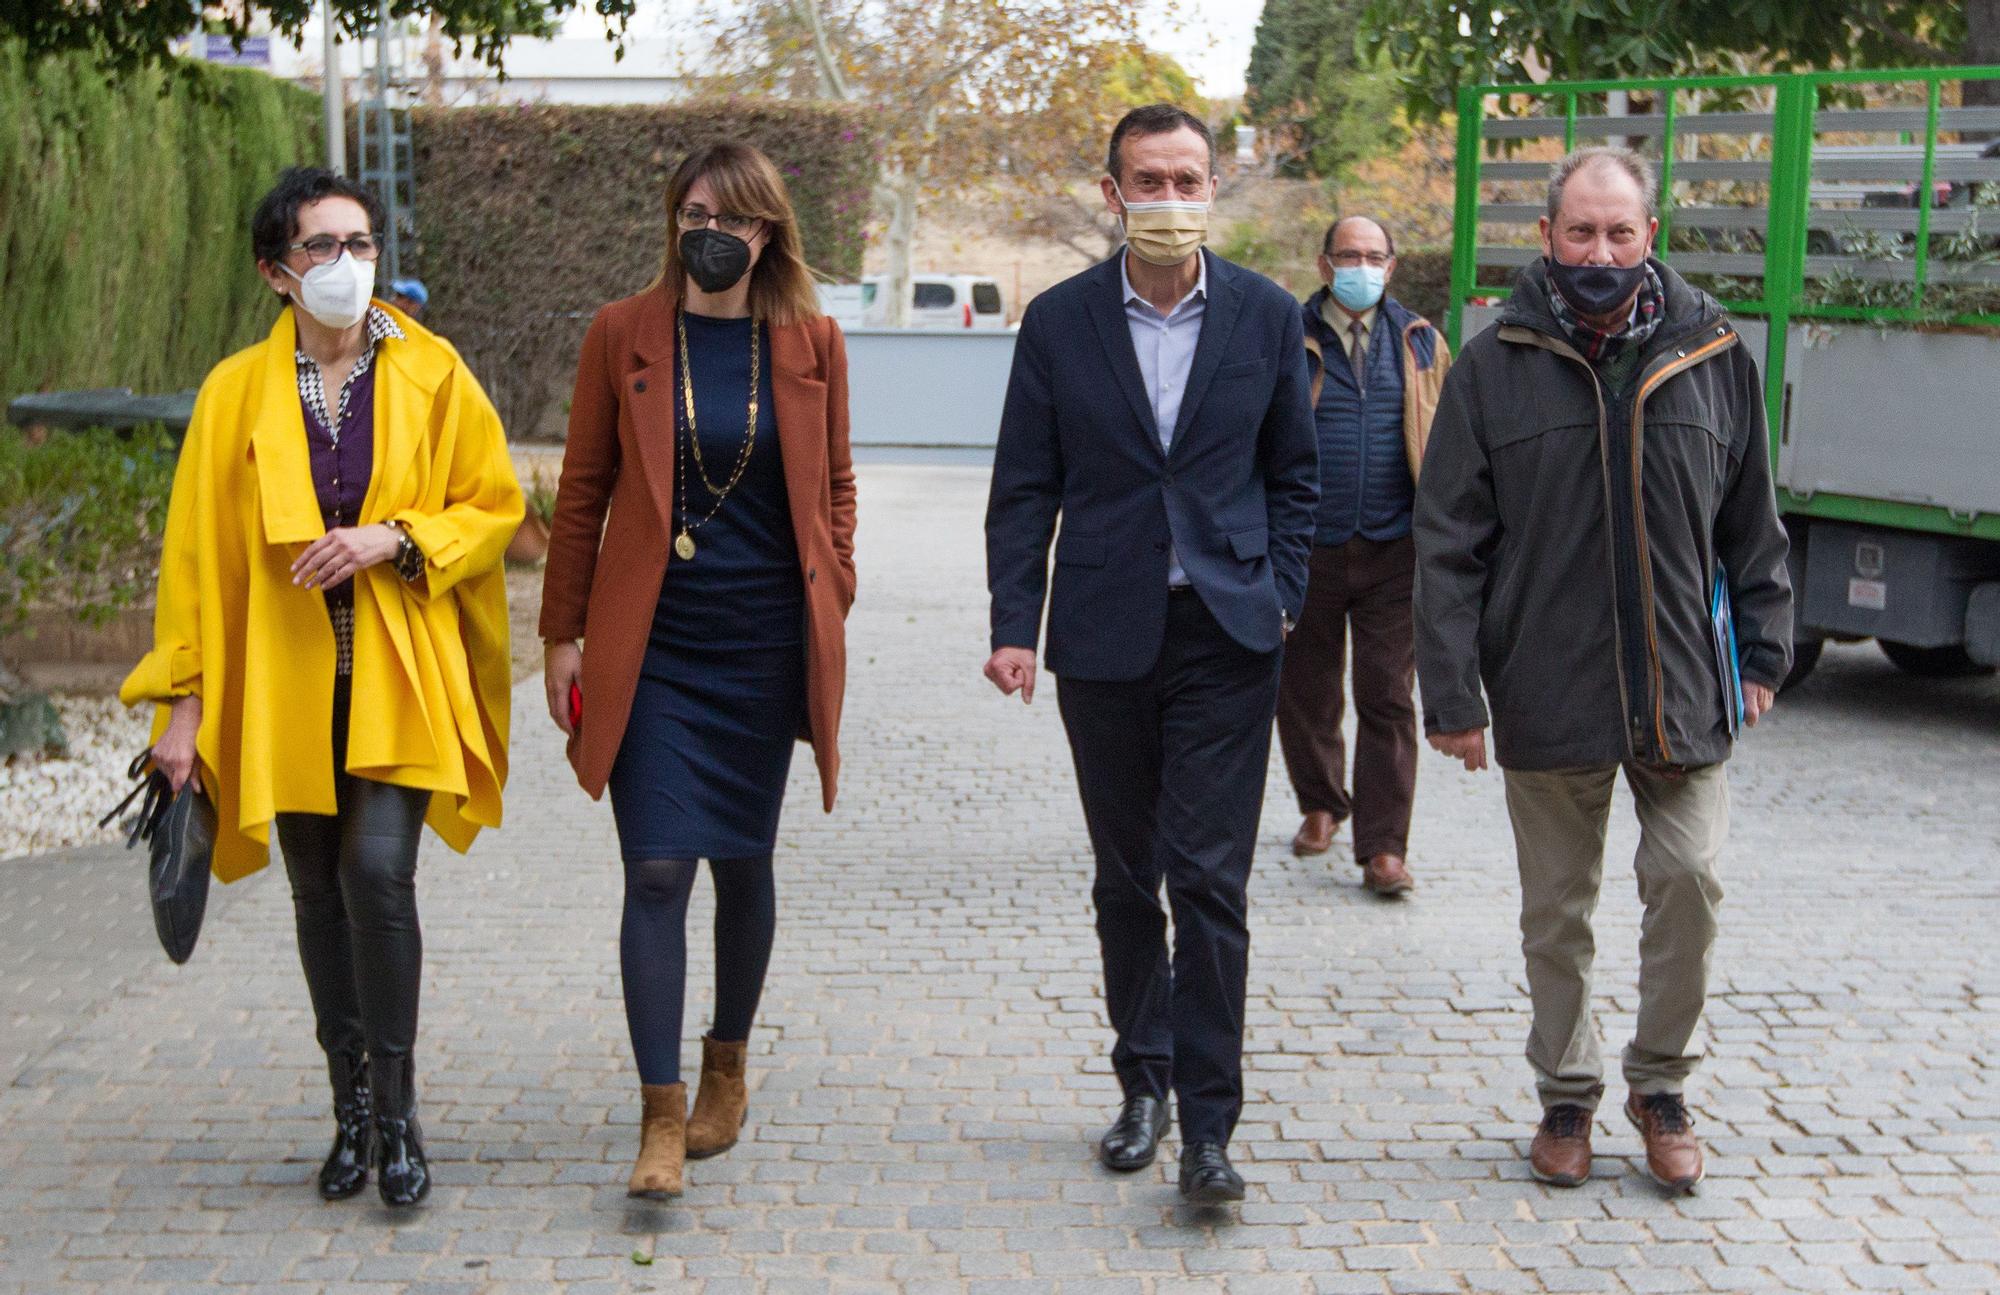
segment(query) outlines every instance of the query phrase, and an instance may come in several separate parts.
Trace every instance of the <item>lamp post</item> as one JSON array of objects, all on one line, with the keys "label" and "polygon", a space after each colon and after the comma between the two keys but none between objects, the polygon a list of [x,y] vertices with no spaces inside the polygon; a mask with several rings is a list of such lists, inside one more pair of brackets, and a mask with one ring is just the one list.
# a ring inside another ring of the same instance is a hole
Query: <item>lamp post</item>
[{"label": "lamp post", "polygon": [[338,174],[346,174],[345,123],[345,107],[337,39],[337,28],[332,0],[322,0],[322,14],[324,33],[324,74],[323,78],[324,122],[328,168]]}]

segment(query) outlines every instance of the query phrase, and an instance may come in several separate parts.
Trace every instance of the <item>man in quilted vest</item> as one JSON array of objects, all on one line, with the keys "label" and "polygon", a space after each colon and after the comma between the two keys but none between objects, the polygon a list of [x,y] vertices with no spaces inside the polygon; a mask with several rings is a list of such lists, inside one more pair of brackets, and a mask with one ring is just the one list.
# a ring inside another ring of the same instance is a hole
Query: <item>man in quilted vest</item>
[{"label": "man in quilted vest", "polygon": [[[1304,819],[1292,845],[1295,855],[1326,853],[1340,824],[1352,817],[1354,851],[1364,888],[1389,897],[1413,888],[1406,857],[1418,752],[1413,686],[1412,594],[1415,560],[1411,533],[1415,480],[1450,353],[1438,331],[1385,293],[1396,267],[1393,237],[1385,225],[1366,215],[1336,219],[1325,235],[1317,266],[1326,284],[1303,304],[1319,452],[1321,491],[1304,613],[1286,648],[1277,718],[1281,749]],[[1342,730],[1346,644],[1353,639],[1353,693],[1358,725],[1351,791]]]}]

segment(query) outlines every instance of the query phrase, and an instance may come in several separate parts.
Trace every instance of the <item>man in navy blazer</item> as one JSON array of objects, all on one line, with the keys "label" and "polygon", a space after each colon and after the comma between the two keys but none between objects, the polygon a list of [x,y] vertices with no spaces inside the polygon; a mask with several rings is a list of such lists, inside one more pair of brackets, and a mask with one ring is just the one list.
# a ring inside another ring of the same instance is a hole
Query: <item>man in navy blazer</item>
[{"label": "man in navy blazer", "polygon": [[[1182,1126],[1180,1191],[1198,1204],[1242,1200],[1243,1187],[1225,1152],[1242,1106],[1241,1055],[1248,958],[1247,885],[1261,810],[1284,636],[1302,611],[1317,495],[1317,452],[1299,310],[1284,289],[1201,248],[1215,187],[1213,135],[1200,119],[1162,103],[1131,111],[1113,131],[1102,189],[1129,240],[1117,256],[1040,294],[1022,319],[1000,430],[986,522],[993,653],[984,671],[1002,692],[1032,699],[1044,602],[1048,604],[1047,648],[1097,865],[1093,891],[1123,1108],[1098,1149],[1109,1168],[1132,1171],[1153,1163],[1174,1093]],[[1170,954],[1160,891],[1164,881],[1175,937]]]}]

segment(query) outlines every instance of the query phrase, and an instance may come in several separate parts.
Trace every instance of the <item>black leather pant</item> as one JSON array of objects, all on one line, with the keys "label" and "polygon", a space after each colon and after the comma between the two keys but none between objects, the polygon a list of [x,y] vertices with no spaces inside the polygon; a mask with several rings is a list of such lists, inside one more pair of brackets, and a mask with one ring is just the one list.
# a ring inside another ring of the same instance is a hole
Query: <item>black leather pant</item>
[{"label": "black leather pant", "polygon": [[349,690],[344,677],[335,686],[334,744],[337,810],[333,815],[286,813],[275,817],[278,839],[293,893],[298,945],[316,1021],[316,1035],[333,1066],[366,1053],[376,1069],[408,1058],[416,1038],[422,951],[414,878],[421,830],[430,792],[371,781],[340,772],[344,768]]}]

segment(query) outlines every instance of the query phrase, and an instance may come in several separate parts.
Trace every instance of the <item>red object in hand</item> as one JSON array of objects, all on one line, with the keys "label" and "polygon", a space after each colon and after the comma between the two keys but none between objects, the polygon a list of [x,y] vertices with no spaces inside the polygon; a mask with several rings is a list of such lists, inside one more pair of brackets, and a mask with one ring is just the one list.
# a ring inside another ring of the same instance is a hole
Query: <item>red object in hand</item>
[{"label": "red object in hand", "polygon": [[569,714],[573,729],[579,727],[583,716],[583,701],[579,684],[572,683],[569,693]]}]

